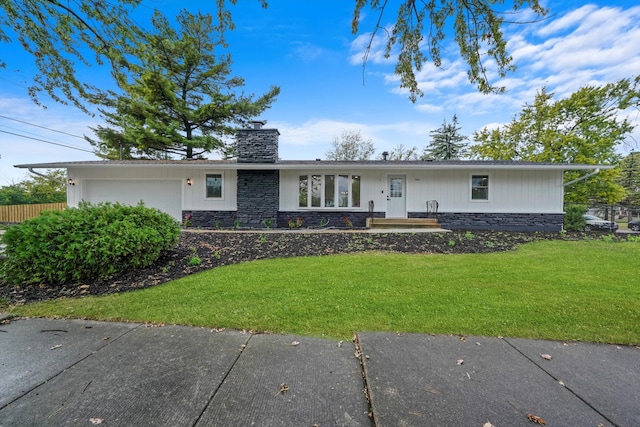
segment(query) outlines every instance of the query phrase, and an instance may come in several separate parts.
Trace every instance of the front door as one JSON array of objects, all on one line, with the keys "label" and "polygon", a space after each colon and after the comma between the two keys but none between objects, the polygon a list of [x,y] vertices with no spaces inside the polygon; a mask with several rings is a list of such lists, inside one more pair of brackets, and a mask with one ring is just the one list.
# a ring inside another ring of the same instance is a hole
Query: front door
[{"label": "front door", "polygon": [[388,175],[387,196],[387,203],[386,218],[406,218],[406,182],[404,175]]}]

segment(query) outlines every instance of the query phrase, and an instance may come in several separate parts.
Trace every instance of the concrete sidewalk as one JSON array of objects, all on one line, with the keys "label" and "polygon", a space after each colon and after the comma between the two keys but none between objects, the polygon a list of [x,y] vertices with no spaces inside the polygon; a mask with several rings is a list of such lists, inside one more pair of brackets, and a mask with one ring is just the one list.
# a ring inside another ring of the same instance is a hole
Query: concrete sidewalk
[{"label": "concrete sidewalk", "polygon": [[218,331],[200,328],[70,320],[23,319],[0,325],[0,426],[277,426],[484,426],[531,426],[544,421],[550,426],[640,426],[640,350],[636,347],[494,338],[382,333],[359,333],[355,343],[284,335],[256,335],[235,331]]}]

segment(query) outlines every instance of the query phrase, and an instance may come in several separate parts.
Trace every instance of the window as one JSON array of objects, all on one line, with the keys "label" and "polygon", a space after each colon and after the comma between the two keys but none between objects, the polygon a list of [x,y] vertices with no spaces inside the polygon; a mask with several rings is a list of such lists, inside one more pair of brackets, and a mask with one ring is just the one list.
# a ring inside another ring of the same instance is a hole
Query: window
[{"label": "window", "polygon": [[404,178],[398,177],[391,177],[389,183],[389,197],[394,198],[402,198],[403,196],[403,188]]},{"label": "window", "polygon": [[322,175],[312,175],[311,188],[311,207],[321,207],[321,189],[322,185],[321,181]]},{"label": "window", "polygon": [[351,184],[352,182],[352,192],[351,190],[352,198],[352,207],[360,207],[360,184],[361,180],[359,175],[354,175],[353,174]]},{"label": "window", "polygon": [[206,198],[222,198],[222,174],[206,174]]},{"label": "window", "polygon": [[339,202],[338,207],[348,207],[349,197],[349,175],[339,175],[338,180],[338,184]]},{"label": "window", "polygon": [[480,200],[489,201],[489,175],[472,175],[471,184],[471,200]]},{"label": "window", "polygon": [[325,175],[324,180],[325,197],[325,201],[324,206],[327,207],[335,207],[335,175]]},{"label": "window", "polygon": [[307,175],[303,175],[299,177],[299,207],[307,207],[308,205],[308,177]]},{"label": "window", "polygon": [[299,175],[299,207],[328,208],[340,207],[338,208],[360,207],[360,198],[361,178],[359,175],[339,174],[341,175]]}]

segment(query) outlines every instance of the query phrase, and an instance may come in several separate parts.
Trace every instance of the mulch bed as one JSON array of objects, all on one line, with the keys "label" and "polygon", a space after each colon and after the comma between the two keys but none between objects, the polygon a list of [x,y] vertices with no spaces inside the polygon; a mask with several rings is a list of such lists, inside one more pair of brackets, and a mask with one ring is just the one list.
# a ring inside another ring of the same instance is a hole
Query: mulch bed
[{"label": "mulch bed", "polygon": [[483,231],[457,231],[445,233],[370,233],[354,231],[329,232],[325,231],[305,232],[293,231],[235,232],[199,230],[184,230],[181,234],[178,245],[172,250],[164,253],[150,268],[125,271],[105,279],[51,286],[46,284],[10,287],[0,283],[0,298],[4,298],[9,304],[26,303],[57,298],[104,294],[129,291],[153,286],[205,270],[226,265],[261,259],[302,256],[314,256],[371,251],[386,251],[429,254],[440,253],[482,253],[512,250],[521,244],[537,240],[564,239],[576,240],[585,238],[585,234],[495,232]]}]

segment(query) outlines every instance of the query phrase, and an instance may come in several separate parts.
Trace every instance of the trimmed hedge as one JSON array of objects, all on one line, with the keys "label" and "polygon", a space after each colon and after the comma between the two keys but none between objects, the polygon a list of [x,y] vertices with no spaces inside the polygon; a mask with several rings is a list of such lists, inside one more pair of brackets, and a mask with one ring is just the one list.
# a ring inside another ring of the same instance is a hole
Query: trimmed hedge
[{"label": "trimmed hedge", "polygon": [[134,206],[106,203],[94,205],[82,203],[79,208],[72,208],[62,211],[46,211],[39,216],[6,230],[2,240],[6,245],[4,262],[0,270],[0,277],[6,283],[14,285],[40,283],[55,285],[81,280],[105,278],[121,270],[150,266],[159,257],[162,251],[171,249],[177,244],[181,228],[175,219],[157,209],[148,208],[141,204]]}]

